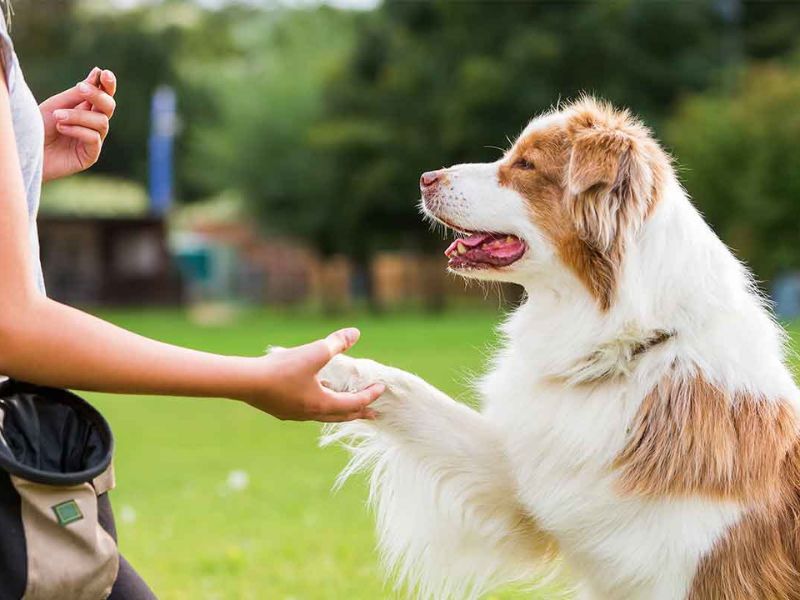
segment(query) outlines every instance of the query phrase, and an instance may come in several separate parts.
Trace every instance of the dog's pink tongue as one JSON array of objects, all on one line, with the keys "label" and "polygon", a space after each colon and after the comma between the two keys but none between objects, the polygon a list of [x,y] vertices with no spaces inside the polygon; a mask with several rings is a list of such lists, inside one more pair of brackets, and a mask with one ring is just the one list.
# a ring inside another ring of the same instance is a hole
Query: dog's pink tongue
[{"label": "dog's pink tongue", "polygon": [[519,254],[524,248],[524,244],[520,239],[513,236],[508,236],[504,238],[495,239],[484,246],[484,250],[491,256],[501,259],[505,259]]},{"label": "dog's pink tongue", "polygon": [[479,246],[488,239],[492,237],[492,235],[488,233],[474,233],[465,238],[460,238],[451,243],[445,252],[446,257],[457,253],[457,248],[459,243],[468,248],[474,248]]}]

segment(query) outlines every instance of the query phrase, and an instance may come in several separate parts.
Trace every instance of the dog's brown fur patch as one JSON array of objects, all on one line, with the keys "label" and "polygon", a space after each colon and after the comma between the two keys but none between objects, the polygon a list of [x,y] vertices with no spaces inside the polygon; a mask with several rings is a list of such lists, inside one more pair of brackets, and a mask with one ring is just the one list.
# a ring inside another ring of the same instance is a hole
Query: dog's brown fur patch
[{"label": "dog's brown fur patch", "polygon": [[687,600],[753,600],[800,599],[800,441],[796,414],[788,403],[740,393],[730,393],[706,380],[702,375],[680,376],[671,372],[645,397],[632,426],[628,443],[614,464],[619,471],[619,485],[622,493],[664,498],[697,495],[739,502],[748,508],[743,518],[726,533],[708,555],[702,559],[688,595]]},{"label": "dog's brown fur patch", "polygon": [[619,471],[619,487],[625,493],[662,497],[701,494],[717,498],[747,501],[774,493],[782,477],[786,458],[798,435],[795,414],[785,402],[768,400],[739,393],[729,393],[707,381],[702,375],[681,376],[670,372],[644,399],[632,426],[627,444],[613,465]]},{"label": "dog's brown fur patch", "polygon": [[620,111],[590,98],[584,98],[565,109],[567,122],[537,130],[519,139],[501,165],[498,175],[501,185],[512,187],[527,198],[533,219],[555,245],[559,256],[594,296],[602,310],[609,310],[614,300],[627,237],[636,232],[658,201],[658,193],[671,167],[669,159],[650,135],[648,130],[625,111]]},{"label": "dog's brown fur patch", "polygon": [[800,600],[800,442],[796,441],[783,461],[776,484],[778,488],[775,493],[768,493],[751,507],[748,513],[720,540],[711,553],[703,558],[693,580],[686,600]]}]

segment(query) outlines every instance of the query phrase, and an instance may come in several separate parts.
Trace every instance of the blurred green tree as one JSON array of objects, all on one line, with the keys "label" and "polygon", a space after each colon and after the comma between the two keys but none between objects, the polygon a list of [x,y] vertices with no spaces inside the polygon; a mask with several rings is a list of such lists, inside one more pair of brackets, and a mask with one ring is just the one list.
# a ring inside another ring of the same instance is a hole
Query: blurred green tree
[{"label": "blurred green tree", "polygon": [[389,1],[379,11],[361,16],[354,50],[327,86],[324,118],[312,128],[312,139],[325,153],[329,180],[314,199],[315,209],[336,219],[320,221],[314,237],[327,240],[333,250],[345,252],[362,265],[377,248],[405,246],[428,248],[436,239],[425,232],[415,208],[419,172],[458,162],[492,160],[532,116],[560,100],[583,91],[595,92],[619,104],[631,106],[658,124],[680,94],[708,87],[724,64],[717,42],[724,23],[710,2],[682,4],[638,2],[574,3],[529,2],[457,3],[441,0],[419,3]]},{"label": "blurred green tree", "polygon": [[35,6],[18,4],[12,23],[12,35],[29,84],[37,98],[43,99],[80,81],[95,64],[115,71],[119,82],[117,97],[118,112],[100,160],[93,170],[145,183],[147,175],[147,142],[150,124],[150,100],[153,90],[163,83],[177,89],[182,129],[178,138],[176,157],[176,175],[178,195],[182,200],[191,200],[230,185],[230,181],[221,178],[209,186],[207,179],[198,178],[187,161],[188,151],[195,143],[194,125],[219,120],[216,93],[196,84],[192,74],[199,70],[213,74],[215,66],[236,51],[230,38],[231,23],[247,20],[257,10],[235,7],[218,11],[206,11],[193,3],[181,0],[124,11],[114,10],[86,10],[75,0],[44,0]]},{"label": "blurred green tree", "polygon": [[186,85],[213,99],[215,118],[192,123],[187,135],[187,156],[184,163],[188,177],[211,193],[235,187],[242,191],[264,226],[275,232],[285,232],[307,239],[319,250],[326,252],[331,248],[324,230],[337,215],[337,209],[319,202],[331,163],[319,150],[312,137],[312,125],[319,117],[322,106],[322,82],[327,80],[333,67],[342,61],[352,39],[352,14],[323,7],[313,11],[254,11],[245,18],[231,19],[227,25],[232,47],[230,52],[201,60],[187,52],[179,63]]},{"label": "blurred green tree", "polygon": [[800,268],[800,255],[796,246],[800,234],[800,135],[800,66],[756,65],[742,72],[731,91],[711,92],[686,98],[667,127],[667,136],[682,167],[681,176],[697,204],[720,235],[753,268],[761,279],[768,281],[782,270]]},{"label": "blurred green tree", "polygon": [[176,31],[153,29],[146,10],[131,11],[120,14],[84,15],[73,6],[74,2],[51,1],[52,9],[30,10],[19,6],[12,22],[12,32],[28,82],[38,99],[42,99],[73,85],[85,77],[93,66],[97,65],[114,70],[120,83],[117,98],[118,108],[125,117],[116,119],[96,170],[143,181],[146,177],[146,155],[149,120],[150,94],[159,83],[174,83],[176,78],[170,57],[175,53]]},{"label": "blurred green tree", "polygon": [[[584,90],[633,109],[659,132],[684,97],[691,97],[671,126],[679,154],[711,160],[715,143],[735,158],[725,114],[708,107],[703,117],[723,128],[707,137],[706,151],[683,128],[708,102],[721,107],[731,92],[742,102],[745,95],[734,73],[747,61],[783,59],[795,46],[800,10],[787,3],[711,0],[683,3],[618,0],[606,2],[471,2],[386,0],[375,12],[355,13],[324,7],[290,10],[268,1],[261,5],[231,3],[210,11],[189,0],[171,0],[124,11],[76,0],[39,0],[36,5],[19,3],[12,31],[33,90],[40,98],[71,85],[96,63],[114,68],[120,77],[119,112],[98,170],[144,181],[150,93],[161,82],[178,89],[181,120],[176,166],[179,197],[185,201],[233,190],[240,191],[265,228],[305,239],[323,254],[345,253],[359,263],[363,290],[369,295],[368,258],[382,248],[432,249],[437,242],[421,223],[415,207],[419,172],[456,162],[493,160],[531,116]],[[747,237],[740,229],[727,226],[715,200],[688,176],[687,181],[725,236]],[[755,267],[767,278],[777,267],[776,259],[753,258]],[[770,225],[763,214],[750,228],[756,241]],[[782,204],[763,208],[765,214],[786,209]],[[721,90],[702,100],[696,94],[711,89]],[[751,257],[766,250],[752,248]]]}]

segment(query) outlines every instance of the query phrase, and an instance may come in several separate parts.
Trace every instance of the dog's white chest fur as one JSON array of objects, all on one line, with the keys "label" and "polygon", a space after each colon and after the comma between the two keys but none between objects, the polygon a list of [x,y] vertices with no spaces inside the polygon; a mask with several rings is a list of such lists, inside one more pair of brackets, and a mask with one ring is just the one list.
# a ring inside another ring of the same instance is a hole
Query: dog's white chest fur
[{"label": "dog's white chest fur", "polygon": [[701,556],[710,549],[727,527],[738,519],[741,511],[738,505],[707,500],[649,500],[622,496],[615,491],[612,464],[624,447],[627,429],[643,396],[640,386],[631,383],[616,386],[564,388],[536,377],[524,361],[526,353],[513,350],[504,354],[494,370],[483,379],[484,415],[497,426],[506,445],[520,501],[541,526],[556,538],[568,568],[580,573],[586,587],[581,591],[586,598],[664,600],[684,597]]}]

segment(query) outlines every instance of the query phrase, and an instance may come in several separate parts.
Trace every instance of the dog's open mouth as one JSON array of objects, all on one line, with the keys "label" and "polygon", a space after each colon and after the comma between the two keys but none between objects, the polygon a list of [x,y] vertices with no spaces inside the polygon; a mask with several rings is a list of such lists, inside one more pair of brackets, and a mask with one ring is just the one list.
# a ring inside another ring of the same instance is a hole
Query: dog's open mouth
[{"label": "dog's open mouth", "polygon": [[506,234],[484,233],[468,233],[465,237],[457,239],[446,249],[445,254],[449,259],[448,267],[456,269],[465,268],[479,268],[502,267],[508,266],[520,259],[525,254],[526,244],[516,236]]}]

